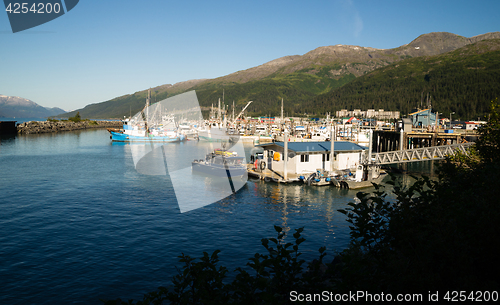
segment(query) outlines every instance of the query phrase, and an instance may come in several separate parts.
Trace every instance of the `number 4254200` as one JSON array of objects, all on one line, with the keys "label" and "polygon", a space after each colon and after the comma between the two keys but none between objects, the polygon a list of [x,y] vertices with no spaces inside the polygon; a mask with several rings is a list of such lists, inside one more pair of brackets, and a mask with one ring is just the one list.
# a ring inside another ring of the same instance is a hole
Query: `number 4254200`
[{"label": "number 4254200", "polygon": [[30,8],[28,3],[9,3],[7,7],[6,6],[6,11],[10,14],[18,14],[22,13],[25,14],[30,12],[39,14],[46,13],[51,14],[49,13],[54,13],[58,14],[61,10],[61,6],[60,3],[33,3]]}]

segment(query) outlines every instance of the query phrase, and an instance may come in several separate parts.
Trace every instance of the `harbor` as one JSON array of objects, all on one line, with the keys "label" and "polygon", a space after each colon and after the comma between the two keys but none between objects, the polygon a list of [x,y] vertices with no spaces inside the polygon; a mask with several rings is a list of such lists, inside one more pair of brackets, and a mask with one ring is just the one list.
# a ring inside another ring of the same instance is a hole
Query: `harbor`
[{"label": "harbor", "polygon": [[[174,275],[177,256],[182,252],[196,256],[202,251],[210,252],[222,248],[221,259],[227,267],[238,267],[245,263],[249,253],[262,252],[260,238],[274,236],[272,224],[281,225],[286,231],[304,226],[307,237],[303,251],[305,259],[314,258],[318,248],[328,243],[328,252],[345,249],[349,242],[349,227],[344,215],[337,211],[356,201],[356,191],[345,188],[309,185],[301,181],[286,183],[270,181],[249,175],[242,187],[233,194],[212,204],[188,213],[180,213],[170,175],[145,175],[135,171],[132,149],[136,144],[111,141],[105,128],[52,133],[20,135],[2,141],[0,170],[10,174],[2,177],[0,200],[3,204],[3,242],[8,253],[17,253],[2,265],[2,272],[11,274],[17,279],[3,288],[12,292],[1,297],[2,302],[9,302],[13,295],[32,302],[41,297],[47,297],[63,289],[67,294],[61,300],[73,300],[77,298],[89,304],[99,297],[114,297],[141,298],[141,291],[148,291],[165,283],[164,279]],[[188,167],[194,159],[201,159],[209,152],[221,149],[221,143],[190,140],[183,142],[164,144],[165,150],[174,161],[189,158]],[[202,192],[193,190],[185,176],[182,191],[196,201]],[[248,161],[257,149],[253,143],[245,143],[243,155]],[[200,182],[199,186],[212,188],[209,175],[194,175]],[[21,290],[22,278],[31,278],[33,284]],[[263,172],[278,180],[280,176],[267,169]],[[268,151],[282,146],[269,142]],[[288,179],[299,179],[299,175],[289,172]],[[295,142],[299,145],[313,145],[314,142]],[[411,178],[405,175],[400,178],[409,183]],[[51,259],[37,259],[51,253]],[[324,150],[329,150],[331,144],[327,140]],[[44,284],[47,280],[54,284],[47,288]],[[132,278],[123,285],[122,277]],[[428,163],[424,163],[425,173],[429,172]],[[301,150],[290,144],[289,149]],[[38,267],[36,275],[30,271]],[[24,230],[29,230],[30,234],[23,234]],[[419,168],[415,162],[412,168]],[[151,254],[162,252],[160,256]]]},{"label": "harbor", "polygon": [[[18,133],[25,134],[80,129],[95,127],[114,126],[108,129],[112,143],[141,144],[151,148],[141,148],[137,145],[131,146],[137,171],[167,173],[167,165],[173,173],[167,154],[160,160],[149,160],[147,154],[159,144],[177,143],[187,141],[210,143],[211,148],[202,155],[197,155],[189,165],[194,172],[217,173],[218,178],[228,176],[233,194],[243,185],[235,187],[231,178],[244,174],[264,181],[283,184],[295,183],[318,187],[332,186],[340,188],[356,189],[370,187],[375,183],[379,184],[387,175],[382,165],[443,159],[459,151],[466,154],[477,138],[473,130],[465,135],[450,129],[442,129],[430,109],[415,112],[416,116],[399,119],[399,112],[389,111],[338,111],[336,115],[360,115],[366,118],[346,117],[331,117],[328,112],[325,118],[309,118],[283,117],[284,107],[282,103],[281,117],[248,117],[243,114],[252,101],[249,101],[236,116],[234,105],[232,117],[219,98],[217,109],[212,106],[208,119],[203,119],[195,92],[191,91],[152,104],[149,90],[143,110],[121,121],[106,122],[88,121],[74,122],[68,121],[28,122],[18,125]],[[252,152],[245,158],[242,144],[253,147]],[[205,194],[210,198],[218,198],[222,194]]]},{"label": "harbor", "polygon": [[[233,123],[212,126],[219,130],[207,138],[198,137],[198,132],[217,121],[184,120],[180,117],[163,116],[159,123],[148,123],[140,114],[137,120],[123,120],[108,128],[87,128],[54,133],[21,133],[1,139],[0,155],[3,159],[0,169],[10,175],[3,177],[0,199],[4,204],[4,229],[7,234],[2,239],[11,253],[22,253],[20,257],[12,256],[2,270],[19,278],[33,278],[28,269],[20,267],[21,262],[44,269],[34,280],[49,280],[56,287],[47,289],[37,284],[23,291],[12,285],[5,286],[13,293],[0,297],[0,301],[7,302],[15,295],[36,303],[32,296],[36,290],[39,296],[54,294],[63,289],[68,293],[68,300],[79,298],[88,303],[96,296],[110,298],[117,296],[137,299],[142,296],[136,291],[146,291],[163,284],[164,275],[173,276],[176,272],[174,263],[180,252],[196,256],[201,251],[225,250],[220,257],[223,264],[235,268],[244,264],[249,253],[262,251],[259,239],[273,235],[272,224],[278,225],[288,232],[303,226],[308,235],[303,252],[305,260],[314,259],[319,247],[329,244],[328,260],[333,260],[332,254],[348,247],[350,230],[344,214],[337,212],[353,202],[358,203],[357,189],[373,190],[373,183],[383,184],[387,175],[382,166],[393,164],[406,164],[405,169],[425,168],[420,173],[431,174],[434,160],[442,160],[456,151],[467,152],[474,142],[475,130],[464,133],[406,127],[403,120],[390,125],[382,121],[367,126],[363,120],[331,118],[316,121],[297,118],[284,118],[283,122],[242,116]],[[153,140],[161,135],[168,121],[175,138],[184,135],[186,140],[167,143]],[[125,286],[116,276],[117,271],[124,277],[143,278],[153,275],[149,281],[130,280]],[[396,177],[401,185],[410,185],[414,179],[405,173]],[[41,261],[36,257],[44,257],[46,250],[54,254],[53,259]],[[21,222],[26,224],[32,234],[28,236],[22,234]],[[25,123],[33,129],[53,122]],[[127,137],[132,131],[142,138],[138,141]],[[82,273],[81,261],[83,256],[89,267]],[[123,134],[122,140],[112,137],[111,131]],[[109,260],[116,262],[116,268],[109,268]],[[89,288],[94,291],[93,296],[88,295]]]},{"label": "harbor", "polygon": [[[132,148],[135,144],[110,141],[107,129],[87,129],[66,132],[20,135],[0,140],[0,172],[6,173],[0,177],[0,201],[2,205],[2,233],[0,240],[6,257],[0,265],[1,274],[11,274],[11,280],[3,283],[0,303],[11,304],[20,298],[25,303],[52,304],[56,295],[59,303],[71,303],[78,300],[86,304],[98,304],[100,298],[142,298],[142,294],[167,283],[176,273],[178,257],[182,252],[197,258],[202,251],[212,252],[221,248],[220,262],[231,269],[244,265],[249,255],[264,250],[260,242],[261,238],[274,236],[273,224],[278,225],[289,231],[301,227],[306,227],[307,241],[302,245],[305,259],[315,258],[318,248],[328,241],[331,252],[345,248],[349,242],[349,228],[343,214],[336,212],[357,196],[354,191],[332,188],[305,187],[299,184],[283,184],[269,183],[250,177],[237,192],[202,208],[181,214],[170,175],[145,175],[135,171]],[[168,156],[175,160],[189,157],[188,167],[194,159],[201,159],[209,152],[220,147],[220,143],[190,141],[164,144]],[[187,178],[183,178],[184,191],[193,201],[198,199],[200,191],[189,187]],[[208,177],[201,174],[194,177],[209,191],[213,184],[204,184]],[[248,143],[244,146],[247,159],[254,145]]]}]

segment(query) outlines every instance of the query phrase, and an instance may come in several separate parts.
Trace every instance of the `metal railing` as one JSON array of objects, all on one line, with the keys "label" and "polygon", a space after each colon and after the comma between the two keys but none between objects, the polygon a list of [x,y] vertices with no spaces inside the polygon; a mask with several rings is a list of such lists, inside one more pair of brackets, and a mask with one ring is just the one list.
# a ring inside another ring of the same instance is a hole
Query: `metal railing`
[{"label": "metal railing", "polygon": [[466,154],[470,147],[476,143],[472,142],[466,143],[449,145],[435,146],[420,148],[377,153],[372,153],[372,160],[377,164],[382,165],[386,164],[399,163],[423,161],[445,159],[449,155],[453,155],[454,153],[459,151]]}]

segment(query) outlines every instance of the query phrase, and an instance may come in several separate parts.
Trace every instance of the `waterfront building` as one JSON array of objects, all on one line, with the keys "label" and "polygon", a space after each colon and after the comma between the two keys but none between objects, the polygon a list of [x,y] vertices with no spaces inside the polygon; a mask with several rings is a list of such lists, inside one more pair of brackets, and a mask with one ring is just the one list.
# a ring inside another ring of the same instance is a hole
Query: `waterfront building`
[{"label": "waterfront building", "polygon": [[[330,171],[331,170],[355,169],[362,161],[364,157],[364,153],[367,148],[351,142],[345,141],[334,141],[334,152],[333,165],[330,158],[331,141],[323,141],[321,142],[288,142],[288,150],[287,173],[297,175],[312,173],[319,169]],[[263,159],[258,160],[260,169],[268,169],[280,173],[284,173],[284,142],[275,142],[258,145],[264,149],[263,155]]]},{"label": "waterfront building", "polygon": [[414,112],[409,114],[410,119],[412,120],[412,125],[417,128],[423,128],[432,126],[436,126],[436,113],[432,112],[432,109],[428,108],[428,109],[419,110],[415,111]]}]

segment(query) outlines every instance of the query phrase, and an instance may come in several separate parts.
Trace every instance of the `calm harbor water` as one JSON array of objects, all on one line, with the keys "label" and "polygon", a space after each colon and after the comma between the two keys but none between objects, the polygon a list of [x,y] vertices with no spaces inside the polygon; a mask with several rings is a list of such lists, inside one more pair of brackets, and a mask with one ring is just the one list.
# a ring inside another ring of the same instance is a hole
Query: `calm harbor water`
[{"label": "calm harbor water", "polygon": [[[205,207],[181,214],[169,176],[146,176],[135,171],[130,145],[112,143],[106,130],[90,130],[63,133],[4,137],[0,139],[0,298],[0,304],[100,304],[99,298],[141,298],[144,293],[170,284],[170,279],[176,274],[175,265],[180,266],[177,256],[183,253],[199,258],[203,251],[211,252],[220,248],[221,264],[232,270],[245,264],[255,252],[265,253],[260,239],[276,236],[273,225],[279,225],[290,231],[303,226],[306,242],[301,245],[305,260],[316,258],[318,249],[325,245],[330,255],[345,248],[349,242],[349,228],[344,215],[338,212],[354,199],[356,192],[328,187],[309,187],[302,185],[281,185],[249,179],[237,193]],[[169,153],[182,155],[187,151],[207,149],[200,142],[170,143]]]}]

